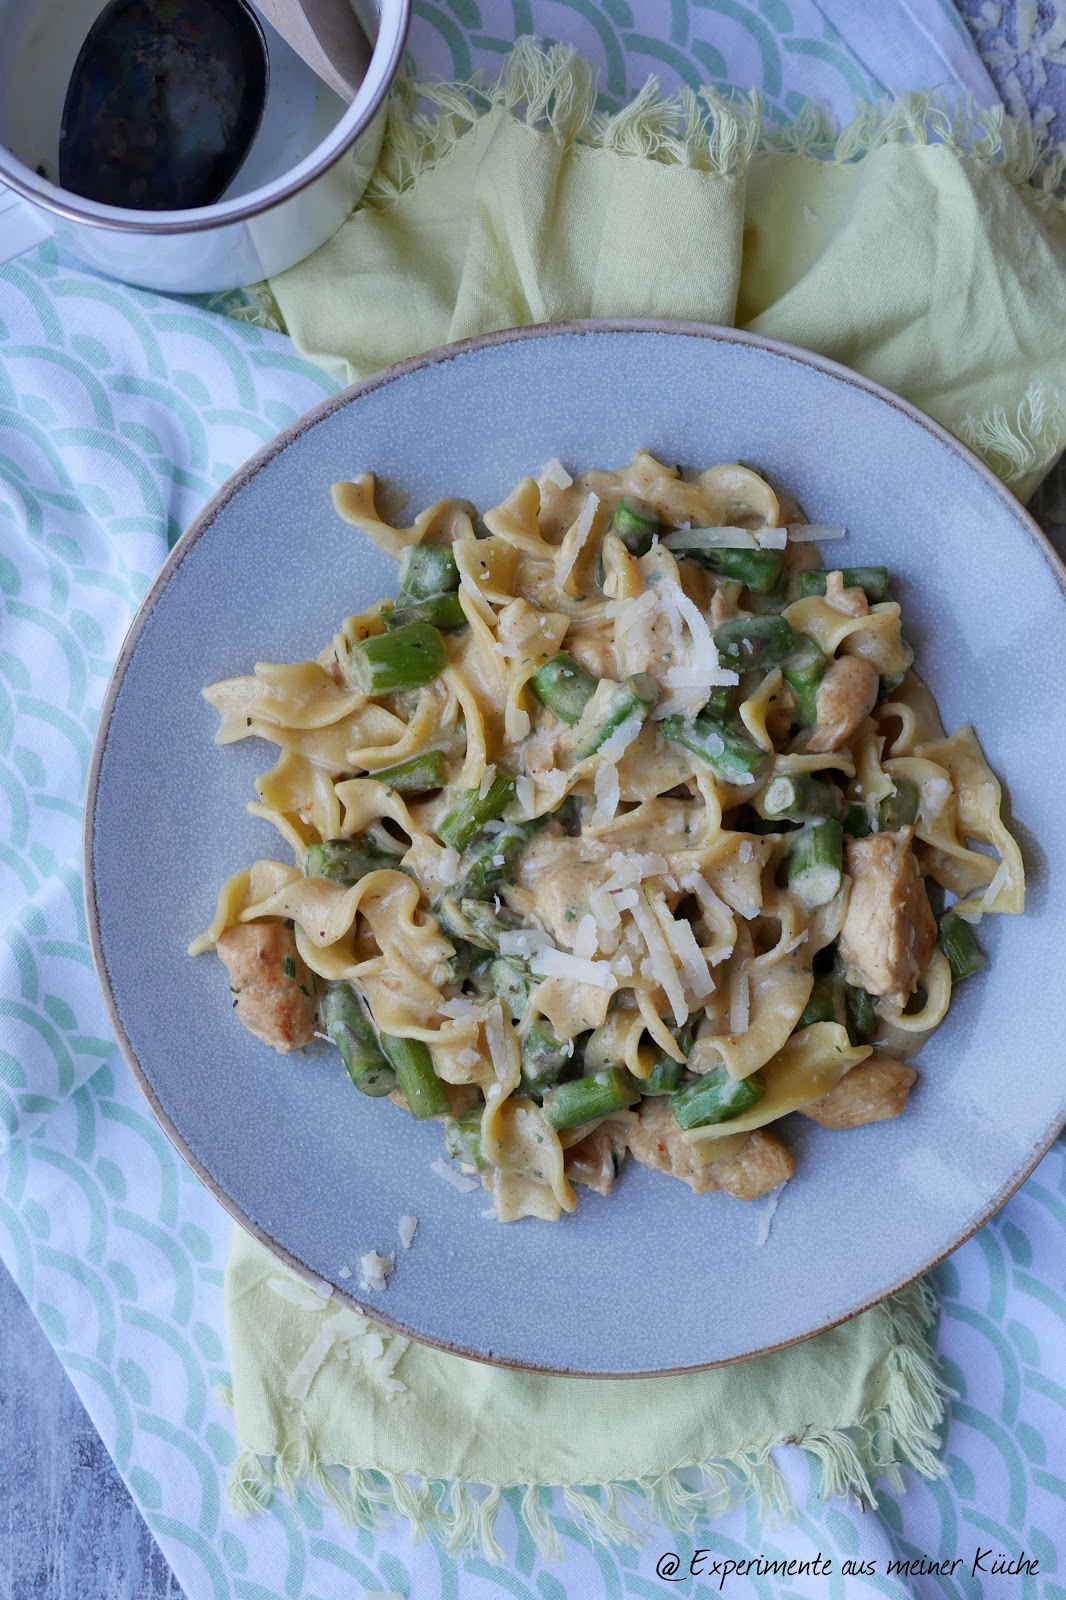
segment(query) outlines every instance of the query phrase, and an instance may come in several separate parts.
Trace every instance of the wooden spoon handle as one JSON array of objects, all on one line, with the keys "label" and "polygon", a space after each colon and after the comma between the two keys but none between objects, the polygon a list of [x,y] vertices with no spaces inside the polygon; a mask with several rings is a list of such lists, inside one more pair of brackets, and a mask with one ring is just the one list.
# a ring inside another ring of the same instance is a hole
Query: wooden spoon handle
[{"label": "wooden spoon handle", "polygon": [[300,57],[347,103],[352,101],[367,72],[371,57],[371,45],[348,0],[256,0],[262,12]]}]

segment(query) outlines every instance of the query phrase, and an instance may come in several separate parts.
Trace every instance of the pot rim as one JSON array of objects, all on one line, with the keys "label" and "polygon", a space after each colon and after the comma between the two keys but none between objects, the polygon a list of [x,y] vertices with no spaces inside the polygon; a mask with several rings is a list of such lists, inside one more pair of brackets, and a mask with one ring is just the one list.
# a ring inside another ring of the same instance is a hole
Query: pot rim
[{"label": "pot rim", "polygon": [[300,192],[329,170],[347,153],[373,120],[391,88],[404,51],[411,20],[413,0],[380,0],[378,34],[373,47],[370,68],[358,94],[329,135],[295,166],[270,183],[237,198],[194,209],[149,212],[111,206],[74,196],[31,171],[6,148],[0,144],[0,181],[26,201],[70,222],[135,235],[174,236],[207,231],[254,218]]}]

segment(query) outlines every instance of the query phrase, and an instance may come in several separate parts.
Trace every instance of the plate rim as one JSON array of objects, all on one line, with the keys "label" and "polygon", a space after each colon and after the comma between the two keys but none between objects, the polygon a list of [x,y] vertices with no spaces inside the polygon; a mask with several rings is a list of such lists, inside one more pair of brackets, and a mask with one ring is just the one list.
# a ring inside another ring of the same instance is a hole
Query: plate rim
[{"label": "plate rim", "polygon": [[[787,342],[724,325],[664,319],[565,319],[474,335],[404,359],[316,403],[253,453],[214,493],[176,540],[136,611],[118,653],[102,701],[88,768],[82,830],[83,899],[93,968],[116,1041],[137,1086],[170,1144],[234,1221],[305,1282],[318,1286],[324,1278],[250,1218],[219,1184],[166,1113],[126,1034],[116,1003],[101,932],[96,888],[94,840],[100,781],[113,716],[125,676],[160,598],[183,562],[228,504],[273,458],[334,413],[411,374],[488,348],[547,337],[644,333],[705,339],[712,343],[746,346],[788,359],[849,385],[894,408],[945,446],[990,487],[1043,558],[1062,600],[1066,603],[1066,564],[1034,518],[986,463],[944,426],[881,384],[833,360]],[[378,1305],[362,1301],[342,1285],[332,1284],[332,1299],[425,1346],[486,1365],[544,1376],[608,1381],[680,1376],[717,1369],[783,1350],[839,1326],[881,1304],[927,1274],[978,1232],[1021,1187],[1066,1125],[1066,1103],[1060,1116],[974,1222],[935,1255],[887,1287],[802,1333],[743,1353],[689,1365],[621,1372],[547,1366],[481,1351],[416,1330]]]}]

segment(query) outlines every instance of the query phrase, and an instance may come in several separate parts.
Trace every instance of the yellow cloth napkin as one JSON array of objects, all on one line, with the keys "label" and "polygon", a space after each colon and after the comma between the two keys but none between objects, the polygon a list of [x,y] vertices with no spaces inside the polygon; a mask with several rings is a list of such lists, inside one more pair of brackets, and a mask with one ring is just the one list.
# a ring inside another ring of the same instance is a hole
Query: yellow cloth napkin
[{"label": "yellow cloth napkin", "polygon": [[[916,95],[861,116],[834,141],[808,113],[789,131],[766,133],[755,102],[727,103],[710,94],[663,101],[652,84],[621,114],[596,119],[591,73],[570,51],[522,41],[497,91],[438,85],[434,119],[416,113],[410,91],[395,98],[384,157],[366,202],[327,245],[269,286],[299,348],[340,377],[352,381],[426,348],[504,326],[575,317],[661,317],[738,325],[827,354],[905,395],[976,446],[1023,496],[1033,489],[1066,443],[1061,387],[1066,378],[1066,218],[1052,193],[1063,169],[1027,131],[994,114],[951,113]],[[401,1349],[387,1339],[384,1352],[337,1307],[303,1289],[259,1246],[237,1231],[226,1288],[239,1454],[230,1487],[235,1502],[251,1510],[281,1484],[311,1483],[359,1522],[398,1511],[459,1545],[495,1550],[492,1526],[502,1494],[546,1551],[554,1537],[538,1491],[565,1485],[570,1512],[599,1538],[624,1538],[648,1518],[682,1526],[736,1484],[769,1505],[783,1498],[771,1447],[798,1441],[821,1462],[823,1493],[871,1493],[871,1478],[906,1461],[930,1477],[941,1471],[932,1451],[944,1404],[928,1342],[933,1296],[924,1284],[803,1345],[707,1374],[623,1383],[541,1378],[485,1367],[415,1345],[403,1352],[391,1380],[407,1386],[391,1398],[379,1385]]]},{"label": "yellow cloth napkin", "polygon": [[414,1535],[435,1530],[452,1549],[475,1547],[499,1559],[493,1527],[502,1499],[548,1557],[558,1552],[557,1536],[540,1491],[562,1486],[569,1516],[599,1540],[636,1542],[655,1524],[687,1529],[702,1514],[725,1508],[735,1493],[753,1495],[762,1511],[787,1509],[787,1488],[770,1451],[780,1444],[800,1444],[820,1463],[823,1496],[853,1493],[876,1505],[871,1481],[880,1473],[901,1488],[900,1462],[933,1479],[944,1471],[933,1453],[945,1399],[927,1341],[936,1306],[930,1286],[920,1282],[837,1328],[784,1350],[703,1373],[657,1379],[605,1380],[554,1378],[493,1367],[360,1328],[361,1318],[309,1288],[245,1231],[235,1228],[226,1274],[225,1297],[239,1456],[229,1478],[230,1502],[241,1512],[266,1505],[276,1486],[292,1494],[301,1486],[324,1495],[350,1520],[368,1527],[395,1513],[407,1517]]},{"label": "yellow cloth napkin", "polygon": [[521,40],[502,83],[492,94],[453,85],[429,91],[441,110],[435,122],[414,117],[401,97],[395,101],[385,154],[364,204],[326,246],[269,285],[299,349],[345,381],[355,381],[412,354],[493,329],[566,318],[659,317],[738,326],[805,347],[855,368],[917,404],[978,449],[1025,499],[1066,445],[1066,317],[1066,212],[1053,193],[1063,174],[1063,155],[1046,155],[1033,131],[996,112],[947,111],[919,94],[862,113],[834,140],[820,130],[813,112],[772,135],[760,126],[757,102],[728,103],[711,93],[660,100],[652,83],[627,109],[606,119],[593,116],[594,86],[587,66],[562,46],[546,51]]}]

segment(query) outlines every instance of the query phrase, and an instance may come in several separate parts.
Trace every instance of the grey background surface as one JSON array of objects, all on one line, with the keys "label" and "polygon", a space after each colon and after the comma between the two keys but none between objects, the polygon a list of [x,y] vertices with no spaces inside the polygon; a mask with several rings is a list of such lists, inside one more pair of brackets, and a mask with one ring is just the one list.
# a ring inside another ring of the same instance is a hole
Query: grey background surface
[{"label": "grey background surface", "polygon": [[[0,1266],[0,1600],[181,1600],[181,1591],[139,1515],[45,1337],[5,1270]],[[992,75],[1010,109],[1052,107],[1057,112],[1050,131],[1066,138],[1066,68],[1051,66],[1043,73],[1017,52],[1016,14],[1008,2],[995,26],[988,25],[998,10],[979,0],[959,0]],[[1045,525],[1066,522],[1064,475],[1061,468],[1037,504]],[[1051,8],[1041,0],[1043,26]]]}]

